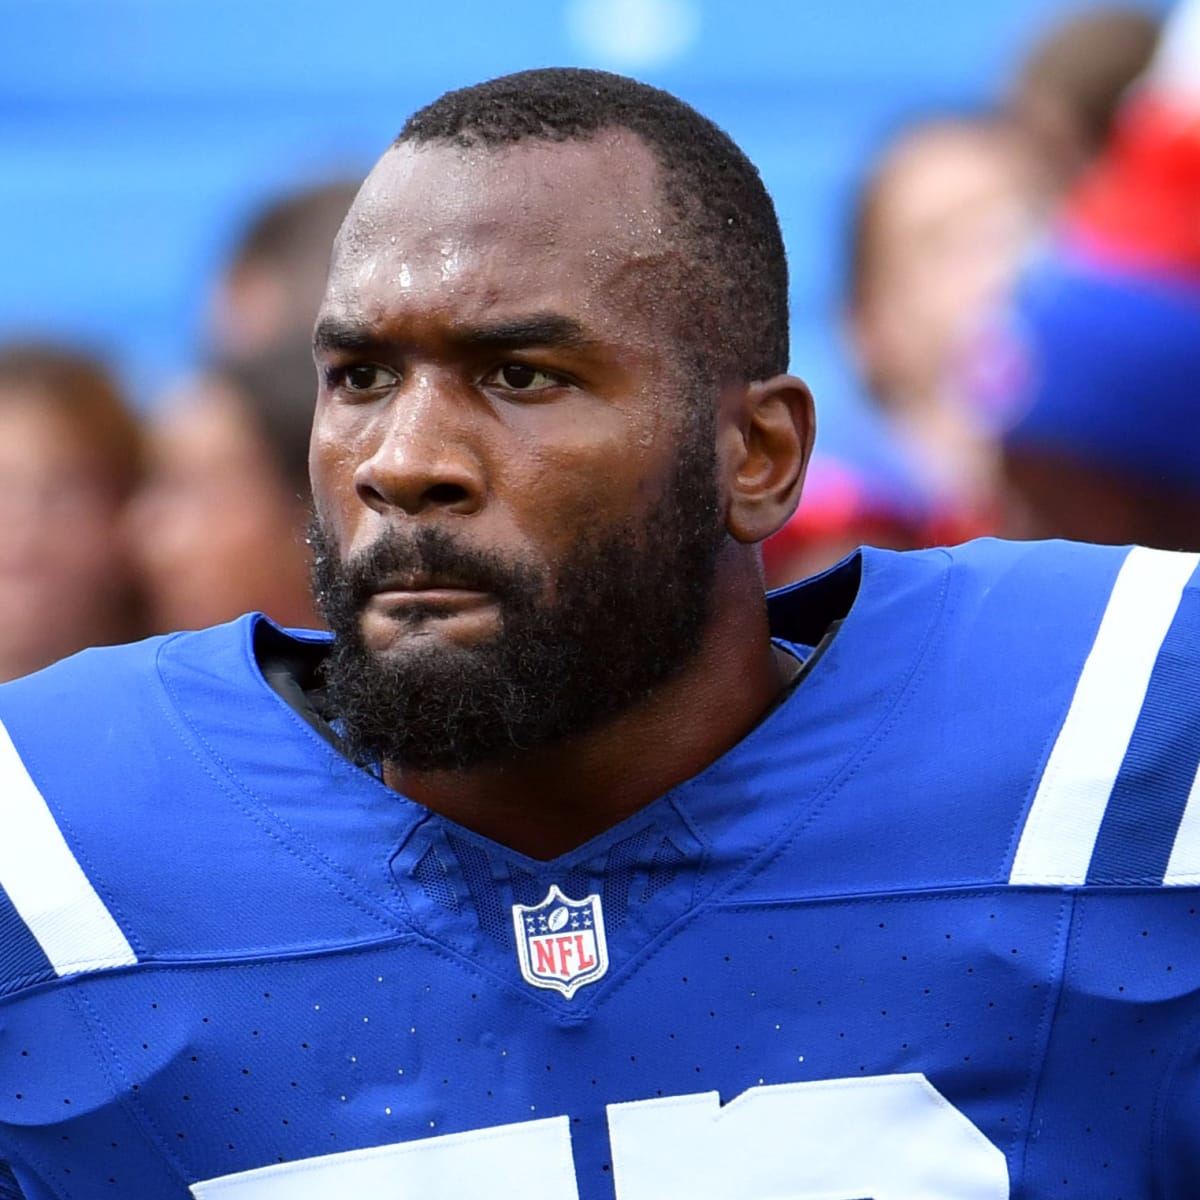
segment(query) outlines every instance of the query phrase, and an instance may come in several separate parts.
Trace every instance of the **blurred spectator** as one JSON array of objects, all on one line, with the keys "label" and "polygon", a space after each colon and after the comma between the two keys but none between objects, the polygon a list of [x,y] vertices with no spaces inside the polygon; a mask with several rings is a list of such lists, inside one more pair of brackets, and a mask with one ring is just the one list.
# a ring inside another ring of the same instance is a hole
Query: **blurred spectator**
[{"label": "blurred spectator", "polygon": [[990,517],[996,471],[995,447],[976,422],[957,385],[961,357],[984,317],[1007,292],[1040,219],[1027,144],[1007,122],[988,117],[946,117],[909,127],[885,149],[863,187],[853,223],[848,311],[851,344],[870,395],[947,510],[957,513],[960,536],[985,531]]},{"label": "blurred spectator", "polygon": [[1200,281],[1200,2],[1181,5],[1172,16],[1153,64],[1122,107],[1105,150],[1068,197],[1064,235],[1095,258],[1145,272],[1183,275]]},{"label": "blurred spectator", "polygon": [[216,362],[166,400],[149,434],[149,477],[129,515],[130,544],[147,591],[153,627],[160,630],[203,627],[257,608],[285,625],[316,625],[308,588],[308,553],[304,538],[308,517],[307,447],[315,390],[310,331],[321,299],[334,238],[359,184],[341,180],[294,192],[265,207],[245,229],[213,291],[208,331]]},{"label": "blurred spectator", "polygon": [[308,592],[309,557],[305,537],[309,511],[307,448],[316,387],[310,338],[306,335],[245,358],[229,360],[202,373],[166,403],[150,430],[149,479],[130,510],[130,543],[143,576],[155,629],[196,628],[223,621],[252,609],[264,611],[280,623],[293,626],[318,624]]},{"label": "blurred spectator", "polygon": [[1192,281],[1112,267],[1062,252],[1028,274],[1014,308],[1006,401],[1012,408],[1005,440],[1004,533],[1018,537],[1061,536],[1090,541],[1200,550],[1200,277]]},{"label": "blurred spectator", "polygon": [[1200,78],[1200,2],[1179,7],[1166,27],[1155,60],[1122,105],[1107,146],[1067,199],[1055,253],[1027,275],[1008,319],[1008,368],[992,371],[991,398],[1007,428],[1005,435],[1005,531],[1015,536],[1065,536],[1103,542],[1137,542],[1168,548],[1200,550]]},{"label": "blurred spectator", "polygon": [[138,425],[103,365],[82,353],[50,346],[13,344],[0,349],[0,679],[9,679],[34,670],[88,646],[129,640],[145,632],[120,537],[121,510],[139,480],[141,445]]},{"label": "blurred spectator", "polygon": [[323,292],[334,238],[360,184],[343,180],[295,192],[265,207],[246,228],[215,288],[210,307],[210,339],[215,356],[223,358],[253,354],[290,337],[310,333]]},{"label": "blurred spectator", "polygon": [[1132,6],[1094,9],[1073,15],[1054,25],[1035,43],[1016,73],[1009,101],[1010,111],[1027,132],[1043,163],[1046,186],[1053,192],[1062,192],[1106,145],[1118,106],[1129,85],[1144,71],[1152,59],[1161,27],[1155,14]]}]

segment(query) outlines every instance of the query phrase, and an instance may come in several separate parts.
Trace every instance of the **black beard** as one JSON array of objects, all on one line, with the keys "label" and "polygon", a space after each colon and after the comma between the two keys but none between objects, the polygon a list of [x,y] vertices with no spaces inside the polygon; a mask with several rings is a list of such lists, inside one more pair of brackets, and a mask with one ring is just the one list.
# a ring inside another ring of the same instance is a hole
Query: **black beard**
[{"label": "black beard", "polygon": [[[444,527],[397,528],[345,564],[317,518],[311,526],[314,597],[335,639],[324,668],[329,710],[354,758],[373,767],[386,762],[416,769],[465,769],[587,731],[644,699],[659,685],[679,673],[698,649],[710,614],[717,556],[724,537],[720,513],[712,421],[696,421],[680,446],[677,467],[666,494],[639,525],[623,524],[584,536],[555,575],[540,565],[508,560],[461,545]],[[367,649],[360,629],[363,604],[387,577],[411,570],[454,580],[461,586],[491,593],[500,605],[500,631],[490,642],[466,647],[415,644],[385,658]]]}]

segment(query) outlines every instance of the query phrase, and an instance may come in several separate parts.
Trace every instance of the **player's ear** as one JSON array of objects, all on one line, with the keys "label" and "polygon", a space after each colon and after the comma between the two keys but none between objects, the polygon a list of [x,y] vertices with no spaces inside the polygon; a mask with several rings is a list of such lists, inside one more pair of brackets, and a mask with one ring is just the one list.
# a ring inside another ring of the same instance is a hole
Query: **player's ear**
[{"label": "player's ear", "polygon": [[757,544],[778,530],[790,518],[798,502],[815,435],[815,421],[812,397],[805,383],[791,375],[777,375],[767,380],[753,382],[723,397],[722,463],[727,490],[726,528],[732,537],[745,544]]}]

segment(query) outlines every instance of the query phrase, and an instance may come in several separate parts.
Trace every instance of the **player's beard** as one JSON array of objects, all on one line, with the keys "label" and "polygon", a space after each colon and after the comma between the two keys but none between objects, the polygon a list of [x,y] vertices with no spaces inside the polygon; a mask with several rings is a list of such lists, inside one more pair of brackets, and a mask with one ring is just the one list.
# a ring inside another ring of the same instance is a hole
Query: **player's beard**
[{"label": "player's beard", "polygon": [[[391,763],[416,769],[465,769],[587,731],[634,705],[683,669],[699,648],[711,611],[716,561],[723,540],[712,420],[697,419],[685,435],[670,486],[644,519],[582,534],[573,554],[552,573],[541,564],[513,561],[464,546],[441,527],[404,530],[403,524],[350,561],[342,562],[333,540],[315,517],[311,530],[315,600],[335,638],[324,670],[329,711],[355,759],[371,765]],[[499,630],[490,641],[461,647],[421,637],[384,656],[367,648],[362,633],[363,605],[388,577],[413,571],[454,579],[459,585],[491,594],[500,607]]]}]

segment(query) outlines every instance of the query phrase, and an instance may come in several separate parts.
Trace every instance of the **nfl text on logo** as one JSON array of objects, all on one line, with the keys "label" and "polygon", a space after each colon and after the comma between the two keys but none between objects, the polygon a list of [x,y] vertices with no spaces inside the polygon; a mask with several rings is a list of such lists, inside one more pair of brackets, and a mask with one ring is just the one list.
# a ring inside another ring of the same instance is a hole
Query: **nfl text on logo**
[{"label": "nfl text on logo", "polygon": [[594,893],[578,901],[569,899],[556,885],[552,885],[543,901],[535,906],[513,905],[513,917],[519,963],[523,978],[533,986],[557,990],[570,999],[579,988],[601,978],[608,969],[608,955],[600,896]]}]

